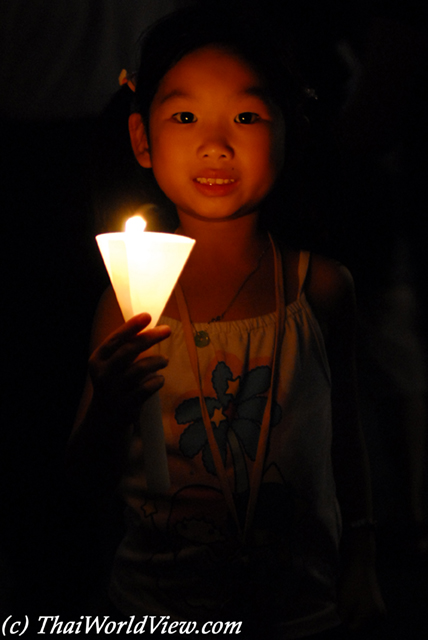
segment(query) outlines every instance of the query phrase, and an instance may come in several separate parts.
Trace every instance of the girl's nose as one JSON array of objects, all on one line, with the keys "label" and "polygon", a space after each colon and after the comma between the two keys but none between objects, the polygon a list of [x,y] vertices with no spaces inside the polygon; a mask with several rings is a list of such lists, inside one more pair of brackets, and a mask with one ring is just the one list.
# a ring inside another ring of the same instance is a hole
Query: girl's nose
[{"label": "girl's nose", "polygon": [[233,148],[226,136],[217,133],[212,135],[207,135],[201,144],[198,151],[201,158],[214,160],[223,159],[229,159],[233,158],[234,154]]}]

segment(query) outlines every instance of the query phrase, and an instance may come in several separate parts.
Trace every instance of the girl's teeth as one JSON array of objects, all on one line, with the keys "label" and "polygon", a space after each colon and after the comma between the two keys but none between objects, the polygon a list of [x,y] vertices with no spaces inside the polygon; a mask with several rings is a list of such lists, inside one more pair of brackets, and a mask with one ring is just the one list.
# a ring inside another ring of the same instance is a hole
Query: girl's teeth
[{"label": "girl's teeth", "polygon": [[217,184],[221,185],[222,184],[229,184],[234,182],[234,180],[232,179],[219,179],[209,178],[196,178],[196,181],[202,184],[208,184],[212,185]]}]

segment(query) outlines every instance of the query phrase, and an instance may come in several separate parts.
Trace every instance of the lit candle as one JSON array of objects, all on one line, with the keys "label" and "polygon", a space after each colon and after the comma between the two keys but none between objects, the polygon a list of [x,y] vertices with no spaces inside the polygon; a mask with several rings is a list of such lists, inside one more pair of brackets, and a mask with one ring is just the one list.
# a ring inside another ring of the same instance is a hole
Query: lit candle
[{"label": "lit candle", "polygon": [[[147,311],[151,316],[151,322],[145,330],[156,325],[170,296],[193,247],[195,240],[174,234],[145,232],[145,222],[141,216],[134,216],[126,222],[125,232],[108,233],[95,236],[125,321],[137,314]],[[157,392],[143,404],[140,421],[141,435],[143,443],[143,456],[148,489],[156,493],[168,490],[170,484],[159,396]]]}]

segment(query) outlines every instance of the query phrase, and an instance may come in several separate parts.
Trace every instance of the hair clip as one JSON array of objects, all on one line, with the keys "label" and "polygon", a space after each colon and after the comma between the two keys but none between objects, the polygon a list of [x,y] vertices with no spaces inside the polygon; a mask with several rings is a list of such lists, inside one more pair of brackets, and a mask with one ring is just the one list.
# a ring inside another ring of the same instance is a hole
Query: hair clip
[{"label": "hair clip", "polygon": [[128,73],[125,68],[120,72],[119,79],[118,78],[120,86],[127,84],[130,89],[134,92],[135,92],[136,88],[136,78],[137,74],[135,73]]}]

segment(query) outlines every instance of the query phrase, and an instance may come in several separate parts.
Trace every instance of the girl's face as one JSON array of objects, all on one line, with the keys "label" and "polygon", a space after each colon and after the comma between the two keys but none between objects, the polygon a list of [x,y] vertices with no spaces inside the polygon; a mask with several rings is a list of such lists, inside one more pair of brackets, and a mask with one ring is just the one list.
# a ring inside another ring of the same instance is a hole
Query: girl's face
[{"label": "girl's face", "polygon": [[137,157],[143,166],[152,168],[159,186],[176,206],[180,219],[187,215],[201,219],[222,220],[256,212],[260,203],[271,189],[282,166],[284,149],[284,123],[280,110],[269,101],[263,82],[255,71],[237,55],[215,46],[210,46],[195,51],[182,58],[163,78],[151,106],[149,124],[149,142],[144,153]]}]

